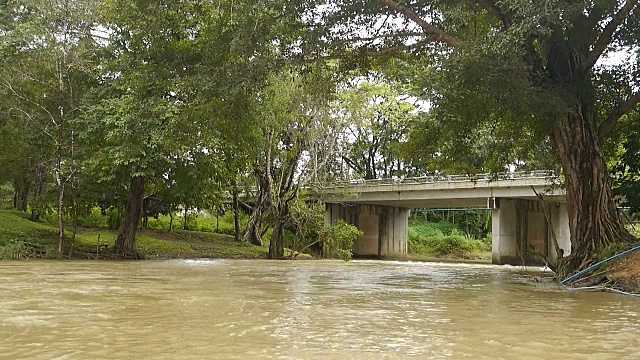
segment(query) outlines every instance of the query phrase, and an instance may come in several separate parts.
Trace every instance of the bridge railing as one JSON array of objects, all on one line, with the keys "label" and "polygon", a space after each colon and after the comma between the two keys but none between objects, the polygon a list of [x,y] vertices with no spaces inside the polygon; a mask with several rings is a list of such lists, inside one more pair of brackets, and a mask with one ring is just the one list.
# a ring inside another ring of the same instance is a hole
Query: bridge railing
[{"label": "bridge railing", "polygon": [[323,185],[314,183],[310,184],[309,188],[321,188],[328,189],[335,188],[372,186],[389,185],[427,184],[445,182],[473,182],[484,181],[491,182],[503,180],[522,180],[545,179],[551,181],[555,181],[559,179],[556,173],[552,171],[533,171],[529,172],[518,172],[491,174],[461,175],[434,175],[419,177],[397,178],[369,179],[358,179],[333,182]]}]

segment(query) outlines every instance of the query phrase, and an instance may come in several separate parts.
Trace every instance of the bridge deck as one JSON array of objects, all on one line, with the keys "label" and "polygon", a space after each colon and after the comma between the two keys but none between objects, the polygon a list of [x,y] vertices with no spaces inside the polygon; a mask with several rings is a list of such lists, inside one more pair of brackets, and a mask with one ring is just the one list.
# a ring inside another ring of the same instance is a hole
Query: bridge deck
[{"label": "bridge deck", "polygon": [[327,187],[317,188],[315,192],[317,196],[327,203],[355,203],[415,208],[473,206],[491,206],[492,199],[499,198],[525,199],[532,200],[537,199],[536,192],[542,194],[550,201],[561,203],[565,202],[565,191],[559,187],[559,179],[548,172],[535,172],[533,173],[514,173],[498,175],[479,175],[474,177],[460,176],[411,178],[403,179],[360,180],[333,184]]}]

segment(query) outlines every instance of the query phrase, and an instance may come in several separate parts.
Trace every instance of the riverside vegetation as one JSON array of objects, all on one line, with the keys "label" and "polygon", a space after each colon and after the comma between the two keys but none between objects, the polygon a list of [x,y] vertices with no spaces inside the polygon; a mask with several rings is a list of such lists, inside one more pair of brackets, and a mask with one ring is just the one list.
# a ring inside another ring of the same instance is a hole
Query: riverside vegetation
[{"label": "riverside vegetation", "polygon": [[[146,229],[141,230],[139,241],[140,250],[148,259],[185,258],[267,258],[268,247],[234,241],[234,215],[228,211],[219,217],[203,211],[200,215],[188,214],[186,223],[182,217],[176,217],[177,222],[182,224],[183,228],[169,231],[171,218],[166,214],[148,220]],[[459,226],[444,220],[429,222],[420,217],[411,219],[409,223],[409,259],[433,259],[438,258],[484,260],[490,260],[491,240],[490,232],[482,239],[477,239],[463,231]],[[29,220],[27,213],[13,210],[0,210],[0,259],[56,258],[57,230],[45,217],[44,222],[37,223]],[[103,250],[113,247],[116,235],[108,215],[102,215],[99,209],[94,209],[88,217],[82,219],[75,240],[69,243],[73,248],[71,257],[81,259],[110,258],[110,253]],[[311,257],[311,246],[302,247],[295,241],[296,237],[291,231],[287,231],[285,238],[287,254],[304,259]],[[248,219],[245,214],[240,221],[245,225]],[[271,235],[267,233],[265,237],[267,242]]]}]

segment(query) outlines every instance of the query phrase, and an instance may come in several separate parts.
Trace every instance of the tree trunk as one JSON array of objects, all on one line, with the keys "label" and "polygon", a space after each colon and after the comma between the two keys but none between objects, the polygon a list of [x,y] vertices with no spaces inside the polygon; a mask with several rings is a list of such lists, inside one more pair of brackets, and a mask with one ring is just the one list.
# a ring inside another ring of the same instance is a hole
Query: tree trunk
[{"label": "tree trunk", "polygon": [[136,176],[131,178],[130,183],[130,188],[125,210],[124,218],[119,230],[117,239],[115,245],[115,253],[116,257],[126,259],[140,259],[143,257],[137,252],[136,243],[136,234],[142,215],[145,182],[145,178],[141,176]]},{"label": "tree trunk", "polygon": [[15,192],[14,199],[14,207],[22,211],[27,211],[28,203],[28,198],[30,191],[30,182],[28,178],[25,177],[14,181],[14,188]]},{"label": "tree trunk", "polygon": [[68,257],[70,260],[73,256],[74,249],[75,247],[76,239],[78,224],[78,205],[77,200],[74,199],[73,210],[73,216],[72,231],[71,244],[70,244]]},{"label": "tree trunk", "polygon": [[241,239],[240,215],[239,201],[238,196],[238,192],[234,189],[233,196],[233,206],[234,216],[235,236],[235,240],[239,242]]},{"label": "tree trunk", "polygon": [[583,269],[596,261],[602,250],[613,244],[629,242],[634,240],[633,236],[627,231],[613,198],[605,160],[598,136],[596,125],[588,106],[580,106],[576,114],[570,114],[566,123],[554,129],[554,138],[560,154],[566,185],[567,208],[570,222],[571,242],[571,254],[559,263],[557,273],[560,278],[564,278],[576,270]]},{"label": "tree trunk", "polygon": [[64,235],[63,210],[63,203],[64,197],[65,183],[60,181],[59,180],[58,203],[58,246],[56,259],[62,259],[63,255]]},{"label": "tree trunk", "polygon": [[170,218],[169,229],[170,232],[173,231],[173,226],[174,218],[173,209],[170,209],[169,214]]},{"label": "tree trunk", "polygon": [[269,259],[282,259],[284,256],[283,238],[284,232],[284,227],[285,223],[280,216],[277,216],[274,222],[274,226],[271,241],[269,247]]},{"label": "tree trunk", "polygon": [[258,172],[256,172],[256,177],[259,183],[259,188],[255,206],[250,216],[247,228],[244,234],[244,239],[252,244],[259,246],[263,246],[262,239],[262,223],[269,210],[271,202],[268,193],[267,195],[268,184],[265,176]]},{"label": "tree trunk", "polygon": [[183,230],[188,230],[187,215],[187,209],[186,204],[184,210],[183,226]]},{"label": "tree trunk", "polygon": [[40,220],[41,210],[40,199],[44,191],[46,176],[46,168],[41,164],[37,166],[36,173],[36,180],[34,192],[33,201],[31,212],[31,221],[36,222]]},{"label": "tree trunk", "polygon": [[262,239],[262,222],[263,212],[261,208],[260,204],[257,204],[249,219],[246,230],[244,236],[245,240],[249,242],[254,245],[263,246]]}]

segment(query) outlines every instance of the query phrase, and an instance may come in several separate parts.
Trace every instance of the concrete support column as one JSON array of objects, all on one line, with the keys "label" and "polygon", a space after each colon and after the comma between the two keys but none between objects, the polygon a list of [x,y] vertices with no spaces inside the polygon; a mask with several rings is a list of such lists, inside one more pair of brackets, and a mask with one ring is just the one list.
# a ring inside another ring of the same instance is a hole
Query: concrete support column
[{"label": "concrete support column", "polygon": [[377,213],[377,207],[369,205],[362,205],[358,214],[358,228],[364,233],[354,242],[353,251],[353,255],[368,257],[376,257],[380,255],[379,250],[381,227],[381,215]]},{"label": "concrete support column", "polygon": [[325,218],[325,222],[332,225],[341,219],[359,228],[364,234],[354,242],[353,252],[355,256],[374,257],[403,257],[407,255],[408,243],[408,221],[410,209],[394,207],[361,204],[352,206],[340,204],[327,204],[327,214]]},{"label": "concrete support column", "polygon": [[518,221],[516,204],[516,200],[504,199],[497,199],[497,206],[492,211],[492,263],[500,265],[505,264],[518,264],[518,243],[517,239],[518,233]]},{"label": "concrete support column", "polygon": [[495,207],[492,211],[492,260],[493,264],[530,265],[543,265],[545,257],[552,265],[558,261],[552,234],[555,233],[560,248],[564,250],[564,256],[568,255],[571,249],[568,214],[565,204],[548,204],[550,218],[548,223],[544,214],[544,210],[540,202],[532,200],[521,200],[500,198],[497,202]]},{"label": "concrete support column", "polygon": [[383,257],[403,257],[407,255],[408,241],[408,221],[410,209],[394,207],[385,207],[383,221],[383,230],[380,234],[380,250],[379,255]]},{"label": "concrete support column", "polygon": [[[553,229],[559,246],[563,251],[563,256],[568,256],[571,251],[571,242],[569,220],[566,204],[551,205],[551,210],[552,222],[551,226]],[[549,252],[550,256],[549,257],[551,262],[555,264],[558,261],[552,236],[550,233]]]}]

